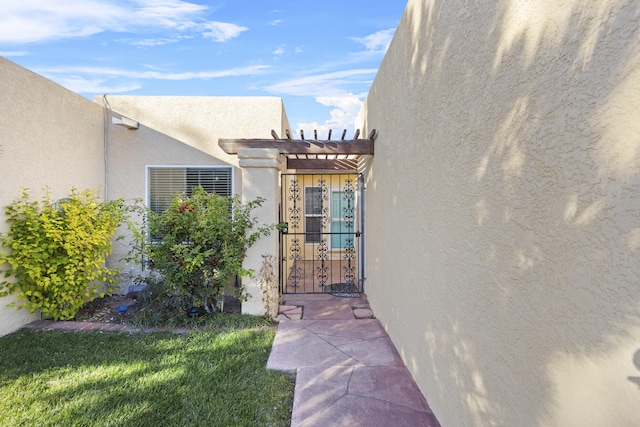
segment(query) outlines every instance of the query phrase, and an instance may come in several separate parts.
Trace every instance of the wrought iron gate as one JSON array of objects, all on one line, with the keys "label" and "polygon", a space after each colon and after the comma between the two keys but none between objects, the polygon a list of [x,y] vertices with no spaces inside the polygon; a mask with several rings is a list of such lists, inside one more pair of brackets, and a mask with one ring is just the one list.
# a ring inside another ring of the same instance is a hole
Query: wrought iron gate
[{"label": "wrought iron gate", "polygon": [[363,220],[362,203],[363,187],[361,174],[337,174],[283,174],[281,183],[282,195],[281,200],[280,221],[283,225],[280,235],[280,280],[282,293],[315,293],[356,294],[363,291],[363,269],[361,253],[363,242]]}]

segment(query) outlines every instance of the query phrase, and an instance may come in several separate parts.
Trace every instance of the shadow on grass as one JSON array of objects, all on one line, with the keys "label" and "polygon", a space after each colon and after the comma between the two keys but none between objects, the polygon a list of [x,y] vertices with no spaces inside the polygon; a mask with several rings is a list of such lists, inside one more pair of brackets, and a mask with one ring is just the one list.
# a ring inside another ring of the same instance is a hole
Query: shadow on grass
[{"label": "shadow on grass", "polygon": [[55,331],[44,332],[22,330],[0,340],[0,425],[134,425],[138,426],[181,425],[289,425],[294,383],[286,375],[266,370],[266,364],[275,332],[271,330],[237,330],[220,333],[203,332],[180,335],[166,333],[133,335],[95,332],[72,333]]}]

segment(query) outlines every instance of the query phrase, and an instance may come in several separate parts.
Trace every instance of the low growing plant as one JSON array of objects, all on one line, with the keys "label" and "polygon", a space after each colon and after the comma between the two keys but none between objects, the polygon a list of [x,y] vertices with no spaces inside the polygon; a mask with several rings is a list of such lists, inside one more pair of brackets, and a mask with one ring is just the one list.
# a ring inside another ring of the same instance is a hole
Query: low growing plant
[{"label": "low growing plant", "polygon": [[276,258],[272,255],[262,255],[263,261],[258,277],[258,283],[262,293],[262,299],[266,309],[266,317],[273,320],[278,316],[278,308],[280,304],[280,297],[278,287],[277,269],[276,271],[277,263]]},{"label": "low growing plant", "polygon": [[8,267],[4,272],[4,279],[0,281],[0,297],[18,292],[18,301],[10,304],[34,312],[39,309],[43,315],[57,319],[72,319],[84,303],[111,291],[118,272],[105,266],[106,257],[112,252],[111,238],[126,216],[126,208],[122,199],[104,203],[99,201],[97,190],[80,191],[74,188],[68,198],[56,204],[48,191],[40,202],[30,200],[28,192],[23,190],[22,197],[6,207],[5,212],[10,231],[0,234],[0,243],[8,252],[0,252],[0,264],[7,263]]},{"label": "low growing plant", "polygon": [[151,263],[164,279],[166,289],[164,293],[171,301],[170,307],[184,311],[194,308],[202,308],[208,312],[219,310],[224,297],[225,288],[229,288],[235,297],[242,301],[246,299],[243,286],[229,287],[229,283],[238,282],[242,277],[252,276],[254,272],[242,266],[247,251],[261,236],[269,234],[271,227],[258,225],[257,219],[251,216],[251,212],[264,202],[261,198],[243,204],[238,197],[225,197],[209,193],[200,187],[195,187],[190,197],[178,195],[173,199],[169,209],[160,214],[149,212],[148,225],[151,242],[146,246]]}]

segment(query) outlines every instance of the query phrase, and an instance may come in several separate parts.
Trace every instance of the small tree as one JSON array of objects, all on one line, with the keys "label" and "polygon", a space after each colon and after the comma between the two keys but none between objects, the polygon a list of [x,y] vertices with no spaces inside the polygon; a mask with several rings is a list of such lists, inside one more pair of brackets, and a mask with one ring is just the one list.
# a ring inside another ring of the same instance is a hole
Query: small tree
[{"label": "small tree", "polygon": [[10,267],[4,271],[4,280],[0,281],[0,297],[18,292],[19,304],[9,304],[19,308],[26,307],[31,313],[39,309],[44,316],[50,316],[56,319],[72,319],[84,303],[110,292],[118,272],[105,266],[105,262],[112,249],[111,238],[127,213],[122,200],[99,203],[97,190],[78,191],[74,187],[69,198],[57,203],[52,201],[48,192],[40,203],[29,200],[27,190],[23,191],[22,198],[14,202],[6,208],[5,213],[10,229],[8,233],[0,235],[0,244],[9,250],[4,253],[0,251],[0,264],[7,263]]},{"label": "small tree", "polygon": [[[173,199],[169,209],[159,215],[150,211],[148,221],[151,242],[147,246],[151,263],[163,276],[169,297],[174,300],[172,306],[186,310],[192,307],[202,307],[208,312],[216,311],[216,302],[221,303],[225,288],[234,280],[253,275],[253,270],[243,269],[243,262],[247,249],[254,244],[259,237],[270,234],[270,227],[258,227],[257,219],[251,217],[251,211],[262,204],[264,200],[260,198],[243,205],[237,197],[225,197],[205,192],[201,187],[195,187],[190,197],[178,196]],[[232,287],[234,295],[241,301],[245,299],[244,287]]]}]

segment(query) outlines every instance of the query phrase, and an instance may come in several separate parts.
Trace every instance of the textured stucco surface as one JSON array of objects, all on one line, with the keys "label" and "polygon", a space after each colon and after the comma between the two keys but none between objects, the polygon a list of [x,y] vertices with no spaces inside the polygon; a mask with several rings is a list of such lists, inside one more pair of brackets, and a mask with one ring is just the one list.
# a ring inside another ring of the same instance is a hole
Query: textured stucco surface
[{"label": "textured stucco surface", "polygon": [[370,92],[360,118],[367,134],[373,128],[378,130],[374,157],[367,165],[367,291],[371,305],[384,324],[442,425],[451,426],[631,426],[638,425],[640,402],[640,126],[640,3],[634,0],[580,1],[496,1],[458,2],[411,0]]},{"label": "textured stucco surface", "polygon": [[[243,174],[238,165],[238,156],[225,154],[218,145],[218,138],[272,138],[269,132],[273,129],[280,133],[288,124],[281,98],[273,97],[213,97],[181,96],[119,96],[108,95],[93,98],[95,102],[107,107],[109,116],[117,118],[123,116],[139,122],[139,128],[135,130],[112,124],[112,119],[108,119],[108,194],[110,198],[146,199],[146,167],[172,165],[194,166],[198,165],[215,166],[234,165],[234,190],[236,194],[243,195]],[[128,252],[128,240],[121,240],[115,244],[111,262],[118,260]],[[259,187],[254,194],[267,193],[271,195],[275,190],[271,188],[271,181],[266,181],[264,191]],[[255,260],[247,260],[260,266],[262,259],[258,253]],[[121,291],[126,292],[124,282]],[[268,203],[277,203],[272,199]],[[270,251],[275,256],[277,251]]]},{"label": "textured stucco surface", "polygon": [[[2,209],[20,196],[22,188],[29,188],[34,198],[42,197],[42,187],[49,186],[53,198],[65,197],[72,188],[100,188],[108,200],[122,197],[128,200],[145,198],[145,173],[147,165],[234,165],[234,191],[242,194],[242,176],[237,157],[226,155],[218,146],[218,138],[270,138],[270,130],[274,128],[280,135],[289,126],[281,99],[273,97],[148,97],[116,96],[96,97],[93,102],[5,59],[0,56],[0,168],[2,175],[0,182],[0,205]],[[38,316],[6,307],[13,297],[0,299],[0,336],[14,331]],[[109,261],[112,266],[128,251],[125,240],[114,242],[114,252]],[[136,131],[112,124],[112,118],[128,117],[141,123]],[[255,186],[264,184],[259,178],[245,174]],[[279,194],[271,182],[267,182],[269,194]],[[259,266],[262,254],[256,254],[256,260],[246,260]],[[0,223],[0,231],[7,231],[7,224],[3,219]],[[261,194],[260,187],[252,189],[253,194]],[[259,175],[264,171],[255,169]]]},{"label": "textured stucco surface", "polygon": [[[252,211],[252,215],[260,220],[261,225],[274,225],[278,223],[278,213],[280,204],[279,173],[284,165],[284,160],[277,149],[249,149],[245,148],[238,151],[239,164],[242,170],[243,182],[242,202],[247,203],[260,197],[265,199],[261,206]],[[248,299],[242,305],[243,314],[266,315],[267,308],[262,294],[267,289],[261,289],[259,273],[263,265],[263,255],[270,255],[277,259],[279,255],[278,244],[278,233],[274,228],[270,235],[259,239],[248,251],[243,267],[255,271],[254,277],[243,277],[243,284],[246,288]],[[278,266],[272,266],[277,270]]]},{"label": "textured stucco surface", "polygon": [[[130,176],[144,172],[145,165],[238,165],[237,156],[224,153],[218,145],[218,138],[270,138],[271,129],[281,132],[288,124],[281,99],[274,97],[237,97],[119,96],[108,95],[104,97],[96,97],[94,101],[108,107],[113,117],[125,116],[140,123],[139,129],[131,130],[109,123],[109,197],[142,197],[144,193],[144,179],[135,181],[136,185],[132,187]],[[234,176],[237,191],[241,189],[241,173],[236,169]]]},{"label": "textured stucco surface", "polygon": [[[33,201],[44,196],[42,189],[48,186],[54,199],[67,196],[72,188],[100,188],[103,184],[104,170],[102,108],[88,100],[36,74],[0,57],[0,219],[4,217],[4,208],[21,196],[22,188],[28,188]],[[6,307],[13,297],[0,298],[0,336],[9,333],[37,317],[24,310]],[[3,219],[0,223],[0,232],[6,232],[9,228]]]}]

